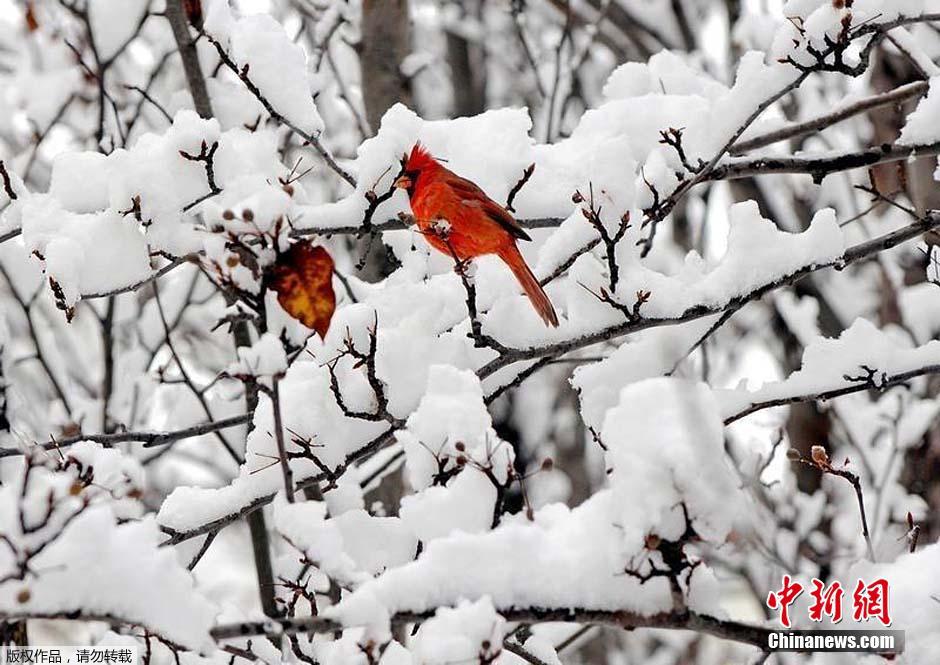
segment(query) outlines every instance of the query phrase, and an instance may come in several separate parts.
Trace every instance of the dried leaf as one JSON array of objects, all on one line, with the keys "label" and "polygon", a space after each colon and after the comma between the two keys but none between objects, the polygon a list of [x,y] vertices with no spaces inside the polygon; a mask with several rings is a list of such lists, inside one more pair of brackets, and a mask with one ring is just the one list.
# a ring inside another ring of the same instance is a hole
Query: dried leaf
[{"label": "dried leaf", "polygon": [[325,337],[335,308],[335,295],[332,284],[334,262],[328,252],[322,246],[315,246],[307,239],[295,243],[285,252],[279,256],[275,264],[268,269],[267,281],[268,287],[277,293],[278,302],[286,312],[309,328],[315,330],[321,337]]}]

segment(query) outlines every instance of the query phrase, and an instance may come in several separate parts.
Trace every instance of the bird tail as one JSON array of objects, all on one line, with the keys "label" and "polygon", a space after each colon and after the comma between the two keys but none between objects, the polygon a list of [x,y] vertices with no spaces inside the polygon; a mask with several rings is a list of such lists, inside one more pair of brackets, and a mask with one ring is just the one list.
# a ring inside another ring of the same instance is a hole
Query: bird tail
[{"label": "bird tail", "polygon": [[558,318],[552,303],[534,275],[528,267],[518,249],[514,244],[510,244],[507,248],[499,252],[500,257],[512,271],[535,309],[546,325],[555,327],[559,325]]}]

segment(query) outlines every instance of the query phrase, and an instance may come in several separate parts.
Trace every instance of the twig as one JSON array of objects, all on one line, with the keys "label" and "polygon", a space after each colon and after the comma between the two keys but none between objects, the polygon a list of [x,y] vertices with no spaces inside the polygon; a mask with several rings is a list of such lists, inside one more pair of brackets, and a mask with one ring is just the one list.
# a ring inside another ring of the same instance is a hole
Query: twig
[{"label": "twig", "polygon": [[[149,95],[152,87],[170,59],[177,51],[175,49],[166,51],[160,59],[156,63],[154,67],[149,74],[148,79],[143,88],[139,90]],[[133,114],[127,122],[126,129],[128,136],[131,136],[133,130],[137,123],[141,119],[144,104],[148,101],[146,97],[142,96],[137,105]],[[154,105],[159,107],[155,101],[151,101]]]},{"label": "twig", "polygon": [[332,155],[323,145],[319,137],[302,130],[277,111],[252,80],[249,75],[247,66],[240,67],[235,63],[221,44],[206,32],[202,32],[209,42],[213,45],[223,64],[235,74],[243,83],[249,91],[262,105],[272,119],[288,128],[307,143],[312,146],[332,171],[354,188],[357,184],[355,178],[338,164]]},{"label": "twig", "polygon": [[374,135],[372,129],[369,125],[368,121],[364,118],[355,104],[349,92],[346,84],[334,60],[328,44],[325,51],[327,61],[329,65],[338,89],[340,99],[344,101],[352,114],[361,137],[364,140]]},{"label": "twig", "polygon": [[890,144],[872,147],[862,150],[815,157],[798,157],[792,156],[770,157],[761,157],[749,160],[737,159],[716,165],[701,181],[710,181],[747,178],[760,175],[779,174],[809,174],[818,185],[829,174],[851,169],[926,156],[934,156],[940,154],[940,142],[927,144],[911,145]]},{"label": "twig", "polygon": [[[319,235],[327,237],[334,235],[351,235],[362,236],[369,232],[379,232],[389,230],[407,229],[410,225],[406,220],[399,217],[389,219],[379,222],[372,222],[370,214],[368,226],[364,223],[339,226],[319,226],[301,227],[292,229],[290,235],[294,237],[302,237],[312,235]],[[523,227],[527,229],[554,228],[559,226],[564,220],[563,218],[551,217],[539,218],[517,219],[516,221]],[[387,200],[390,196],[383,199],[384,194],[376,195],[378,199]],[[371,199],[367,198],[371,204]]]},{"label": "twig", "polygon": [[545,99],[547,94],[540,77],[538,69],[538,65],[531,47],[525,34],[523,19],[523,13],[519,4],[514,2],[512,5],[513,22],[515,31],[520,43],[523,53],[528,64],[532,71],[536,84],[536,88],[541,99]]},{"label": "twig", "polygon": [[[689,630],[707,634],[724,639],[760,646],[766,645],[768,636],[772,629],[718,618],[688,610],[665,612],[647,615],[626,611],[593,610],[584,608],[515,608],[499,608],[499,613],[509,622],[523,621],[533,623],[556,622],[588,623],[630,630],[638,628],[656,628]],[[218,641],[258,635],[276,635],[301,632],[318,634],[335,632],[345,628],[341,623],[319,616],[225,624],[211,630],[212,637]],[[434,612],[421,613],[401,611],[391,616],[391,622],[394,626],[425,622]]]},{"label": "twig", "polygon": [[[369,340],[369,349],[364,352],[359,350],[356,346],[349,330],[344,340],[344,348],[341,353],[326,364],[330,377],[331,389],[337,404],[347,417],[376,422],[384,421],[398,428],[403,422],[389,412],[385,383],[378,377],[376,368],[377,348],[377,315],[372,325],[368,330]],[[347,356],[355,361],[355,367],[364,367],[367,380],[373,392],[376,404],[371,411],[359,411],[351,409],[345,403],[336,373],[336,365],[340,359]]]},{"label": "twig", "polygon": [[101,326],[103,365],[103,375],[101,389],[101,427],[106,433],[112,431],[109,413],[109,406],[113,390],[114,378],[114,321],[116,306],[116,297],[111,297],[107,300],[105,315],[99,319]]},{"label": "twig", "polygon": [[683,0],[671,0],[670,4],[683,41],[684,50],[691,52],[695,50],[696,42],[694,34],[692,30],[684,7]]},{"label": "twig", "polygon": [[218,531],[208,533],[202,544],[187,566],[187,570],[192,571],[206,553],[218,534]]},{"label": "twig", "polygon": [[[555,56],[552,87],[549,98],[547,102],[547,113],[545,142],[549,143],[553,141],[553,127],[555,115],[555,107],[561,81],[562,52],[566,43],[571,43],[572,12],[569,1],[566,5],[564,26],[555,51]],[[560,123],[563,118],[559,118]]]},{"label": "twig", "polygon": [[745,408],[725,418],[723,423],[727,425],[758,411],[775,407],[804,402],[812,402],[825,401],[846,395],[873,389],[883,391],[892,387],[905,384],[913,378],[940,373],[940,365],[929,365],[923,367],[890,375],[883,375],[875,386],[868,378],[850,377],[858,379],[857,383],[843,387],[826,391],[797,395],[752,403]]},{"label": "twig", "polygon": [[170,25],[180,54],[190,93],[196,110],[200,117],[208,119],[214,115],[204,76],[201,68],[195,43],[191,36],[186,15],[182,6],[183,0],[167,0],[166,4],[165,15]]},{"label": "twig", "polygon": [[287,501],[291,503],[295,502],[293,476],[284,440],[282,418],[279,396],[279,385],[280,377],[275,375],[272,379],[272,385],[270,395],[274,417],[275,439],[277,445],[279,460],[285,487],[285,493]]},{"label": "twig", "polygon": [[11,179],[4,162],[0,159],[0,178],[2,178],[3,189],[9,199],[13,201],[18,199],[18,194],[13,190]]},{"label": "twig", "polygon": [[501,368],[516,362],[551,355],[558,355],[631,333],[650,328],[683,323],[732,309],[738,309],[772,291],[792,284],[812,273],[825,268],[841,269],[852,263],[864,259],[916,237],[940,225],[940,215],[929,214],[920,221],[869,241],[851,247],[841,256],[830,261],[809,264],[756,287],[747,293],[736,296],[721,304],[693,305],[674,317],[644,317],[638,320],[621,322],[577,337],[544,345],[521,348],[504,348],[499,355],[476,371],[479,377],[486,378]]},{"label": "twig", "polygon": [[517,374],[515,378],[501,385],[485,396],[484,403],[489,405],[505,392],[520,385],[528,378],[546,366],[554,362],[556,358],[552,356],[545,356],[532,364]]},{"label": "twig", "polygon": [[147,277],[131,284],[107,291],[81,294],[81,299],[86,300],[91,299],[108,297],[138,290],[140,288],[154,282],[169,272],[193,259],[195,257],[189,256],[178,257],[170,261],[168,264],[157,270]]},{"label": "twig", "polygon": [[585,625],[574,631],[571,635],[560,642],[554,647],[555,651],[559,654],[575,642],[585,634],[595,627],[591,625]]},{"label": "twig", "polygon": [[591,251],[601,243],[601,237],[598,235],[571,253],[567,259],[563,261],[548,275],[538,281],[542,287],[553,281],[568,271],[573,265],[579,257]]},{"label": "twig", "polygon": [[4,233],[0,234],[0,245],[2,243],[20,236],[22,233],[22,228],[16,228],[11,230]]},{"label": "twig", "polygon": [[[169,537],[161,544],[164,546],[175,545],[190,539],[216,530],[234,522],[243,517],[251,515],[274,500],[275,493],[269,493],[254,500],[221,517],[185,530],[178,530],[165,526],[161,526],[161,530]],[[390,427],[362,445],[357,449],[346,456],[344,464],[334,471],[328,473],[322,470],[318,474],[299,480],[295,484],[297,490],[318,485],[322,481],[328,479],[328,475],[340,474],[352,464],[369,456],[393,442],[396,429]]]},{"label": "twig", "polygon": [[[185,367],[171,339],[171,330],[162,305],[162,300],[155,282],[153,292],[159,316],[164,329],[166,344],[185,384],[196,399],[208,419],[213,422],[214,417],[207,401],[201,390],[196,386]],[[238,466],[244,462],[229,442],[217,429],[212,432]]]},{"label": "twig", "polygon": [[11,278],[2,264],[0,262],[0,273],[7,283],[11,294],[13,298],[19,306],[26,320],[27,328],[35,350],[35,357],[45,373],[56,396],[61,402],[67,413],[71,415],[72,409],[65,391],[52,369],[42,345],[40,344],[38,332],[33,321],[31,310],[31,301],[26,301],[17,291]]},{"label": "twig", "polygon": [[518,656],[531,665],[548,665],[548,663],[525,649],[523,645],[518,643],[515,640],[507,639],[503,641],[503,649]]},{"label": "twig", "polygon": [[[622,240],[630,226],[630,212],[626,211],[620,218],[616,231],[612,235],[608,230],[601,217],[602,207],[595,203],[593,187],[593,183],[589,183],[588,208],[581,208],[582,214],[597,232],[604,245],[607,260],[610,291],[615,293],[619,279],[619,266],[616,256],[617,244]],[[576,191],[573,198],[575,203],[583,203],[585,199],[580,191]]]},{"label": "twig", "polygon": [[831,461],[823,446],[816,445],[812,447],[811,458],[805,458],[795,449],[789,450],[788,458],[792,461],[801,463],[818,469],[824,473],[844,478],[853,486],[859,507],[862,531],[867,547],[867,554],[870,561],[875,562],[875,557],[867,521],[861,484],[858,475],[843,468],[836,468],[832,466]]},{"label": "twig", "polygon": [[[215,180],[215,173],[214,156],[219,146],[218,140],[214,142],[209,147],[204,139],[200,146],[200,153],[197,155],[190,154],[183,150],[178,151],[179,155],[187,160],[202,163],[205,171],[209,192],[208,196],[200,199],[200,202],[209,196],[215,196],[223,191],[217,184]],[[188,209],[192,208],[194,204],[189,204],[184,209]]]},{"label": "twig", "polygon": [[535,163],[533,163],[524,169],[522,177],[517,181],[508,194],[505,209],[510,212],[515,212],[513,205],[514,200],[519,191],[522,189],[529,180],[533,174],[535,169]]},{"label": "twig", "polygon": [[37,131],[30,156],[22,170],[21,178],[24,182],[28,180],[33,166],[39,154],[39,148],[48,136],[52,129],[60,122],[71,105],[77,99],[77,95],[72,94],[63,103],[45,129]]},{"label": "twig", "polygon": [[790,124],[773,131],[733,144],[729,151],[731,155],[738,156],[750,151],[789,139],[802,137],[833,125],[844,120],[869,110],[901,102],[920,95],[926,92],[929,84],[925,81],[917,81],[894,89],[890,91],[864,98],[837,110],[803,122]]},{"label": "twig", "polygon": [[[135,85],[125,84],[125,89],[134,91],[140,94],[144,100],[148,102],[158,110],[167,121],[168,123],[172,124],[173,118],[162,105],[151,96],[148,91]],[[130,127],[128,127],[128,132],[130,131]]]},{"label": "twig", "polygon": [[[834,71],[857,77],[868,68],[871,52],[890,30],[904,25],[940,20],[940,14],[923,14],[918,16],[898,18],[894,20],[880,23],[867,23],[852,30],[847,26],[839,41],[830,40],[826,49],[821,52],[808,45],[807,50],[817,61],[812,65],[802,65],[789,56],[785,61],[794,66],[799,73],[789,82],[760,102],[717,152],[698,171],[693,177],[685,179],[662,201],[647,213],[644,225],[650,227],[648,236],[637,243],[642,246],[642,256],[646,256],[652,248],[658,225],[690,190],[703,181],[715,179],[712,174],[721,160],[751,124],[769,107],[791,91],[797,89],[813,72]],[[862,49],[857,66],[849,67],[842,62],[842,57],[851,42],[860,37],[872,35]],[[761,170],[746,175],[755,175],[769,171]],[[831,63],[826,60],[830,55],[835,59]],[[745,177],[732,170],[735,175],[731,177]],[[878,162],[865,162],[864,165]],[[722,177],[729,177],[728,172]]]},{"label": "twig", "polygon": [[[132,431],[96,434],[81,434],[59,439],[54,439],[37,445],[46,451],[68,447],[76,443],[84,441],[92,441],[107,447],[124,442],[141,442],[145,448],[167,445],[182,440],[245,424],[250,420],[249,414],[243,414],[201,423],[177,430],[165,431]],[[21,455],[25,452],[18,448],[0,448],[0,458]]]}]

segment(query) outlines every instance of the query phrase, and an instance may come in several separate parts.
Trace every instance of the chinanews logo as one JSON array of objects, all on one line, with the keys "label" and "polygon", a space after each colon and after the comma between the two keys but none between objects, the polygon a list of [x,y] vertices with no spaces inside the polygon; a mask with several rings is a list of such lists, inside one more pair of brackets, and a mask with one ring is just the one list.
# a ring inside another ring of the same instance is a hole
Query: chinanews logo
[{"label": "chinanews logo", "polygon": [[[858,622],[876,620],[886,627],[890,626],[888,582],[880,577],[867,585],[863,579],[857,580],[852,596],[853,610],[852,615],[853,621]],[[821,623],[823,616],[828,616],[833,624],[841,623],[843,616],[844,591],[840,582],[835,581],[828,585],[816,578],[812,578],[810,594],[813,601],[809,608],[809,619]],[[802,584],[791,579],[789,575],[783,575],[781,589],[769,593],[766,602],[768,608],[779,612],[779,618],[783,626],[787,628],[791,627],[790,607],[805,590]]]},{"label": "chinanews logo", "polygon": [[[851,593],[851,615],[848,614],[846,589],[839,580],[827,584],[817,578],[811,579],[809,588],[787,575],[783,575],[780,588],[769,592],[766,601],[767,607],[775,612],[785,631],[769,631],[767,641],[768,651],[835,651],[897,654],[903,650],[904,632],[900,630],[883,630],[891,625],[889,584],[886,579],[880,578],[870,581],[857,579]],[[829,624],[838,625],[848,616],[856,624],[880,625],[882,629],[834,630],[789,630],[794,624],[794,606],[803,593],[808,591],[807,617],[812,622],[820,623],[826,618]]]}]

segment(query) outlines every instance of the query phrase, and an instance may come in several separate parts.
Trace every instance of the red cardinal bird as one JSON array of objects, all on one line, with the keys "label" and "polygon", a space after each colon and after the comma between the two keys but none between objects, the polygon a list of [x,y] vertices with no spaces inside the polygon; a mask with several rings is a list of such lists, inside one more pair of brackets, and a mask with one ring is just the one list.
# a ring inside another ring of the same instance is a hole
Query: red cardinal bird
[{"label": "red cardinal bird", "polygon": [[[474,183],[457,175],[436,161],[421,144],[417,142],[409,155],[402,157],[403,172],[393,185],[407,191],[417,225],[432,247],[461,261],[488,254],[495,254],[511,269],[536,310],[547,326],[558,326],[558,319],[552,304],[536,278],[526,264],[516,245],[517,240],[532,240],[509,212],[491,199]],[[441,231],[440,221],[446,221],[449,226]]]}]

